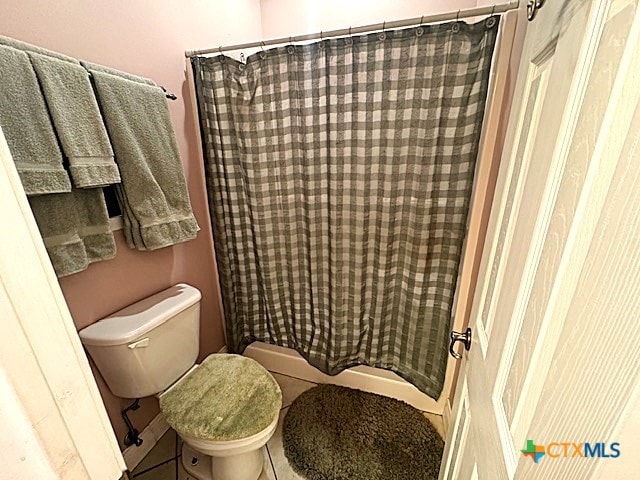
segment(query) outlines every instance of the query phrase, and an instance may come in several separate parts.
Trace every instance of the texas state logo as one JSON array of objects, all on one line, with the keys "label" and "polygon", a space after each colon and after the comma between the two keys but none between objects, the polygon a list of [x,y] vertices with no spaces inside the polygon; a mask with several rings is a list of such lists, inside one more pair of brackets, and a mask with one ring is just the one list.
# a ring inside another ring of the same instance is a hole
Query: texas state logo
[{"label": "texas state logo", "polygon": [[545,455],[545,447],[541,445],[536,445],[532,440],[528,439],[527,442],[526,448],[520,451],[525,455],[529,457],[537,464]]},{"label": "texas state logo", "polygon": [[545,456],[551,459],[564,458],[617,458],[621,455],[620,448],[620,444],[617,442],[610,443],[600,442],[552,442],[545,445],[538,445],[532,439],[527,439],[526,447],[521,450],[524,456],[531,458],[537,465]]}]

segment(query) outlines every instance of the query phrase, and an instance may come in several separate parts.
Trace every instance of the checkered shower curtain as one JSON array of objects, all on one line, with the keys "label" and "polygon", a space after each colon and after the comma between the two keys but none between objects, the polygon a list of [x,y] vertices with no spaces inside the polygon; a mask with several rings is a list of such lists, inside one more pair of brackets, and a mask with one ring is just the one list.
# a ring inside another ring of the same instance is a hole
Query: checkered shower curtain
[{"label": "checkered shower curtain", "polygon": [[277,48],[256,53],[243,64],[226,56],[193,59],[215,245],[224,306],[228,347],[236,353],[257,340],[295,349],[321,371],[332,374],[359,363],[392,370],[434,398],[439,397],[445,377],[452,308],[472,186],[492,55],[497,33],[498,16],[472,25],[455,22]]}]

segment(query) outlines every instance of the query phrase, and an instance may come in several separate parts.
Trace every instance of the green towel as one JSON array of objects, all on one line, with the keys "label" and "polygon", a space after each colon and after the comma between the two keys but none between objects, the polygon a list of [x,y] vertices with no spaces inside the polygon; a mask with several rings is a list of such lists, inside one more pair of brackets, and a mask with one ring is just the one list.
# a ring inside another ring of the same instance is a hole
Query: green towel
[{"label": "green towel", "polygon": [[154,250],[196,238],[199,229],[191,208],[185,179],[164,93],[161,88],[151,84],[138,82],[89,67],[103,116],[115,153],[115,157],[122,179],[122,184],[116,186],[123,213],[124,234],[129,246],[141,250]]},{"label": "green towel", "polygon": [[27,195],[68,192],[72,189],[68,174],[63,167],[63,159],[36,76],[26,53],[0,44],[0,121],[24,188]]},{"label": "green towel", "polygon": [[155,86],[155,83],[151,80],[147,78],[138,76],[115,69],[85,61],[80,61],[81,65],[88,71],[95,71],[109,74],[127,79],[136,82]]},{"label": "green towel", "polygon": [[51,51],[37,46],[33,45],[8,37],[0,36],[0,45],[3,45],[11,47],[21,51],[38,53],[52,57],[69,62],[77,62],[77,60],[73,58],[60,53]]},{"label": "green towel", "polygon": [[29,197],[30,204],[51,261],[58,277],[74,274],[86,269],[90,263],[114,258],[116,251],[114,238],[110,229],[107,211],[102,188],[92,189],[73,189],[71,193],[53,194]]},{"label": "green towel", "polygon": [[87,71],[77,61],[71,62],[46,55],[30,52],[29,56],[43,92],[51,117],[65,156],[68,160],[70,173],[74,186],[81,188],[93,188],[120,182],[120,174],[113,158],[113,151],[99,109]]}]

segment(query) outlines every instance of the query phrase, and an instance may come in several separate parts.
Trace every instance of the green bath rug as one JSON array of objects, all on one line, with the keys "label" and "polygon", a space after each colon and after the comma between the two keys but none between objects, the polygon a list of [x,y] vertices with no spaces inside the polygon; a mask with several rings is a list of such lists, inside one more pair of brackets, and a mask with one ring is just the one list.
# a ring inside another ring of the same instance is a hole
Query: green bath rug
[{"label": "green bath rug", "polygon": [[285,454],[293,470],[311,480],[437,480],[443,450],[443,441],[433,426],[420,411],[401,401],[349,388],[331,385],[320,385],[303,393],[294,401],[285,417],[283,427],[283,438]]}]

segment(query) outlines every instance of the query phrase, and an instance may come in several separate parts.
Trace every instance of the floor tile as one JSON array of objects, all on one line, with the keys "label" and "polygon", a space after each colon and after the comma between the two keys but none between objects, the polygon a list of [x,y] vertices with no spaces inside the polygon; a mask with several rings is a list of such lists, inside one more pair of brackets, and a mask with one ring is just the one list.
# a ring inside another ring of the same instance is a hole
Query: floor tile
[{"label": "floor tile", "polygon": [[132,473],[135,474],[148,469],[176,456],[176,438],[177,436],[174,430],[169,429],[157,443],[153,448],[135,468]]},{"label": "floor tile", "polygon": [[442,416],[426,412],[423,412],[423,414],[432,424],[443,439],[445,438],[443,418]]},{"label": "floor tile", "polygon": [[314,383],[288,376],[272,372],[272,374],[280,386],[283,397],[282,408],[286,408],[290,406],[293,401],[302,393],[317,385]]},{"label": "floor tile", "polygon": [[134,480],[176,480],[176,460],[172,460],[172,461],[156,467],[142,474],[138,475],[134,475]]},{"label": "floor tile", "polygon": [[277,480],[267,448],[266,449],[266,445],[263,449],[264,461],[263,470],[258,480]]},{"label": "floor tile", "polygon": [[282,430],[283,420],[289,408],[284,408],[281,412],[277,428],[273,436],[268,443],[267,447],[276,472],[277,480],[306,480],[294,472],[291,468],[285,456],[282,440]]}]

